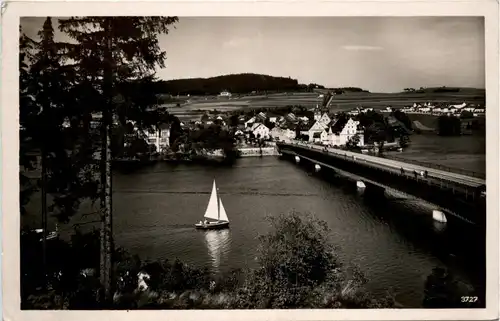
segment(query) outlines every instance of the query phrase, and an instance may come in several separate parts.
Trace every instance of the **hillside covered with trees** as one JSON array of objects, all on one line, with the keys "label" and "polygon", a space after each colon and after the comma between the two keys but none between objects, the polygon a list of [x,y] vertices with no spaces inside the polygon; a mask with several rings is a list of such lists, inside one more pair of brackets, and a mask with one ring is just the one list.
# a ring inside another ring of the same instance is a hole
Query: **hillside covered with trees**
[{"label": "hillside covered with trees", "polygon": [[226,90],[232,93],[237,93],[242,94],[256,92],[271,92],[294,91],[312,91],[313,87],[322,89],[325,87],[315,84],[308,84],[310,85],[301,84],[295,79],[288,77],[276,77],[267,75],[247,73],[241,74],[233,74],[207,78],[195,78],[170,80],[166,81],[162,80],[156,83],[158,92],[163,94],[180,95],[218,95],[222,91]]}]

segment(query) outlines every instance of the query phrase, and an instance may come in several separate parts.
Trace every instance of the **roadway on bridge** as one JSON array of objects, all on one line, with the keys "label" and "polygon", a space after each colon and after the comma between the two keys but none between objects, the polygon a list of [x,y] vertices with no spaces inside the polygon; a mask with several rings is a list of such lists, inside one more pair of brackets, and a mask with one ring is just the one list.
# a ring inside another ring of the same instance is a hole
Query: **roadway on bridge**
[{"label": "roadway on bridge", "polygon": [[341,150],[318,145],[302,143],[303,142],[293,142],[292,145],[297,145],[314,150],[320,151],[324,151],[341,156],[354,158],[356,160],[362,160],[368,163],[380,165],[396,173],[400,173],[402,168],[404,169],[405,175],[411,176],[415,170],[418,173],[426,170],[429,178],[434,178],[440,180],[454,182],[459,184],[473,187],[477,187],[485,184],[485,180],[480,178],[472,177],[466,175],[434,169],[384,158]]}]

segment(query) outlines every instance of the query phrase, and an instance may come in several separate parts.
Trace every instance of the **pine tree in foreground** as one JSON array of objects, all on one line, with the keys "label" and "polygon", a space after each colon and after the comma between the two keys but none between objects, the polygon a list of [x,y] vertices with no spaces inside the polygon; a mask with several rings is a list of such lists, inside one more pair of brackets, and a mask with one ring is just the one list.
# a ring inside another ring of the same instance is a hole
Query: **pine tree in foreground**
[{"label": "pine tree in foreground", "polygon": [[85,88],[80,105],[87,114],[96,112],[102,115],[100,135],[101,144],[99,154],[100,159],[101,205],[101,245],[100,276],[104,301],[109,302],[112,297],[112,263],[111,259],[112,247],[111,152],[110,138],[113,116],[117,116],[123,124],[128,119],[136,120],[140,126],[144,124],[142,114],[147,113],[148,108],[155,106],[156,102],[152,84],[156,67],[164,67],[166,53],[160,49],[158,38],[159,34],[167,34],[171,26],[178,21],[177,17],[73,17],[60,20],[59,29],[70,37],[71,41],[64,44],[66,56],[77,73],[77,85]]}]

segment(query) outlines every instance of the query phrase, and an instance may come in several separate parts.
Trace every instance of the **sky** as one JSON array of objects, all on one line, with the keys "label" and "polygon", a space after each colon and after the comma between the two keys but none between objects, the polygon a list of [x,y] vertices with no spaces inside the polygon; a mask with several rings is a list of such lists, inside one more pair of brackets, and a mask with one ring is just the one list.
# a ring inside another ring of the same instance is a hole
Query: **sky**
[{"label": "sky", "polygon": [[[415,88],[440,86],[485,88],[485,64],[484,21],[482,17],[179,17],[179,21],[168,35],[159,35],[160,46],[167,52],[166,67],[157,71],[157,77],[166,80],[184,78],[203,78],[236,73],[254,73],[295,78],[301,83],[315,83],[330,87],[359,87],[375,92],[398,92],[407,87]],[[32,36],[40,29],[45,18],[31,18],[21,18],[21,26],[27,35]],[[65,37],[58,32],[57,37]],[[57,18],[53,18],[54,26]]]}]

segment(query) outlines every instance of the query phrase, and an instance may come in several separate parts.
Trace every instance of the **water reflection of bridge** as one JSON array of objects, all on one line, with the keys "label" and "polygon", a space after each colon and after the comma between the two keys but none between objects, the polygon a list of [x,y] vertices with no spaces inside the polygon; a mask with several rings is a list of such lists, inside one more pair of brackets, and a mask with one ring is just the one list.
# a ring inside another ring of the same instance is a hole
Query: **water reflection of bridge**
[{"label": "water reflection of bridge", "polygon": [[[486,216],[485,183],[485,179],[461,174],[443,171],[437,169],[390,159],[350,152],[321,146],[287,143],[279,143],[277,147],[284,158],[293,159],[303,165],[318,168],[324,173],[329,170],[339,173],[343,172],[348,173],[357,180],[362,182],[366,187],[366,191],[373,195],[382,195],[386,189],[392,189],[421,199],[436,205],[440,209],[453,214],[467,221],[484,225]],[[426,177],[421,177],[420,172],[428,172]]]}]

